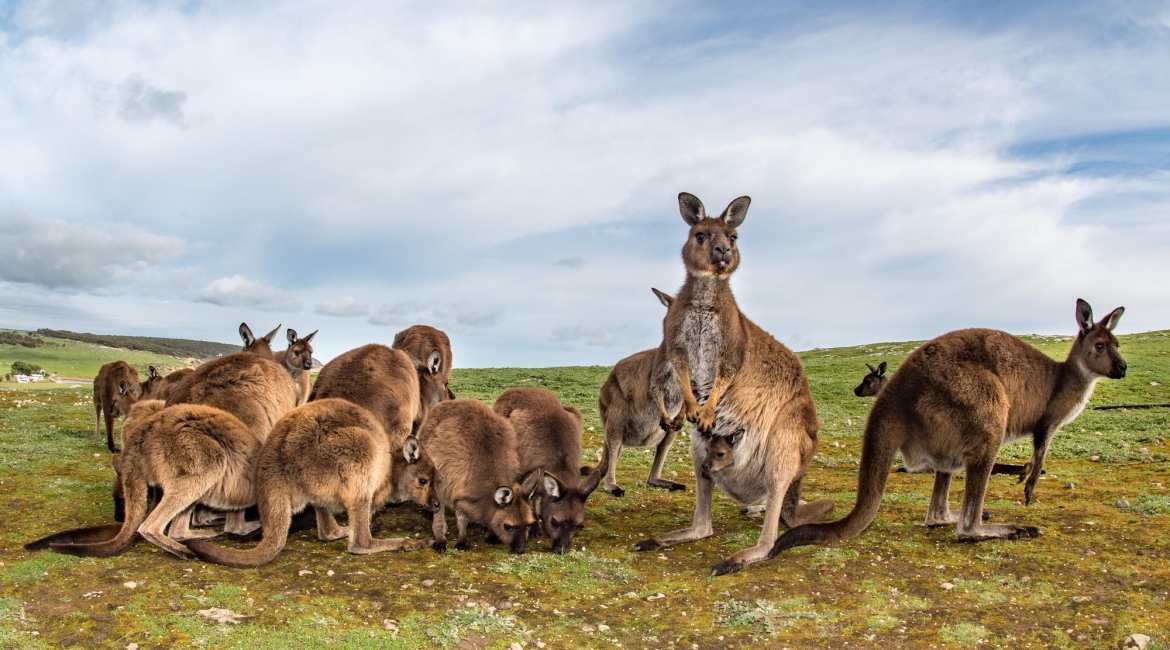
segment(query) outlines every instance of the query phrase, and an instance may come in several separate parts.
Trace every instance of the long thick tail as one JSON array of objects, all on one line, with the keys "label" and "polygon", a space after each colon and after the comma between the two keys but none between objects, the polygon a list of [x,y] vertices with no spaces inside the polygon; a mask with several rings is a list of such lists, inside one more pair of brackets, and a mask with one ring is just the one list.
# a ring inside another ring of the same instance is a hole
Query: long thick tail
[{"label": "long thick tail", "polygon": [[802,525],[787,531],[776,541],[768,556],[770,558],[789,548],[804,545],[829,543],[853,538],[865,530],[875,517],[880,506],[890,468],[901,443],[901,430],[892,430],[891,425],[880,422],[875,413],[870,418],[864,438],[858,478],[858,496],[854,507],[846,516],[834,522]]},{"label": "long thick tail", "polygon": [[114,538],[122,528],[122,524],[106,524],[96,526],[72,529],[58,532],[28,543],[24,545],[24,550],[42,550],[49,549],[52,544],[89,544],[108,541]]},{"label": "long thick tail", "polygon": [[291,506],[286,495],[259,493],[258,504],[263,536],[258,544],[250,549],[235,549],[223,547],[199,539],[184,541],[185,545],[202,559],[217,564],[239,568],[249,568],[264,565],[275,559],[287,542],[290,522],[292,518]]},{"label": "long thick tail", "polygon": [[128,550],[140,539],[138,529],[146,519],[148,508],[148,487],[145,479],[131,462],[123,466],[122,481],[125,500],[125,518],[116,534],[111,538],[100,540],[102,527],[67,531],[61,535],[72,532],[77,536],[73,538],[65,538],[61,541],[51,540],[47,545],[53,550],[61,553],[86,557],[109,557],[121,554]]}]

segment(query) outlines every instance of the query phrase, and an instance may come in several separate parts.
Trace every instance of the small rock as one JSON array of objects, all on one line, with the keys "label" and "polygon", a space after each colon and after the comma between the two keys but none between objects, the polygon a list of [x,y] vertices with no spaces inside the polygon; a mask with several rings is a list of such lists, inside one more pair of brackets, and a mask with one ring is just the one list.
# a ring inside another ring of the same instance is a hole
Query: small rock
[{"label": "small rock", "polygon": [[603,624],[599,624],[597,627],[598,631],[605,632],[609,630],[611,628],[607,625]]},{"label": "small rock", "polygon": [[589,625],[585,625],[580,629],[584,633],[592,633],[596,631],[594,627]]},{"label": "small rock", "polygon": [[1114,505],[1120,510],[1126,510],[1130,508],[1130,503],[1124,499],[1119,499]]},{"label": "small rock", "polygon": [[169,606],[172,611],[179,611],[180,607],[179,603],[175,603],[173,602],[169,604]]},{"label": "small rock", "polygon": [[1104,626],[1108,624],[1108,619],[1094,618],[1089,621],[1092,625]]},{"label": "small rock", "polygon": [[1145,650],[1147,647],[1151,639],[1149,636],[1142,634],[1132,634],[1125,638],[1123,645],[1124,648],[1135,648],[1138,650]]},{"label": "small rock", "polygon": [[1156,381],[1153,381],[1149,382],[1150,387],[1151,386],[1160,386],[1161,384],[1160,382]]},{"label": "small rock", "polygon": [[669,557],[664,554],[659,554],[657,557],[657,559],[663,560],[667,560],[668,558]]},{"label": "small rock", "polygon": [[300,570],[297,575],[302,577],[307,575],[311,575],[313,572],[310,570]]},{"label": "small rock", "polygon": [[546,644],[543,642],[538,640],[536,643],[537,648],[542,649],[546,647]]},{"label": "small rock", "polygon": [[496,606],[498,610],[504,610],[512,608],[515,605],[509,601],[503,601]]},{"label": "small rock", "polygon": [[663,599],[665,598],[665,595],[661,593],[656,593],[656,594],[646,597],[646,601],[653,601]]},{"label": "small rock", "polygon": [[1072,598],[1072,602],[1079,603],[1083,603],[1091,601],[1091,597],[1085,596],[1076,596]]},{"label": "small rock", "polygon": [[138,584],[134,581],[128,581],[124,583],[124,587],[131,589],[137,588]]},{"label": "small rock", "polygon": [[222,624],[238,624],[241,619],[247,618],[246,616],[239,614],[227,609],[219,608],[211,608],[203,610],[199,610],[197,614],[211,621]]},{"label": "small rock", "polygon": [[632,591],[624,594],[624,597],[631,598],[635,598],[637,597],[637,593]]},{"label": "small rock", "polygon": [[388,631],[398,631],[397,622],[393,619],[384,619],[383,622],[384,628]]},{"label": "small rock", "polygon": [[940,586],[945,590],[949,591],[953,589],[954,589],[955,585],[949,582],[945,582],[940,585]]},{"label": "small rock", "polygon": [[1100,461],[1100,456],[1098,455],[1094,455],[1090,457],[1091,462],[1096,462]]},{"label": "small rock", "polygon": [[846,426],[849,427],[853,426],[853,424],[851,419],[847,419],[846,422]]},{"label": "small rock", "polygon": [[333,570],[327,570],[327,571],[326,575],[330,577],[336,574],[335,573]]},{"label": "small rock", "polygon": [[1065,485],[1066,489],[1071,490],[1075,489],[1075,483],[1070,482]]},{"label": "small rock", "polygon": [[135,643],[130,643],[126,646],[126,650],[138,650],[139,646]]},{"label": "small rock", "polygon": [[509,650],[523,650],[523,648],[520,643],[516,642],[514,642],[509,646]]},{"label": "small rock", "polygon": [[435,583],[435,581],[431,579],[426,579],[421,582],[421,586],[425,588],[429,588],[433,586]]}]

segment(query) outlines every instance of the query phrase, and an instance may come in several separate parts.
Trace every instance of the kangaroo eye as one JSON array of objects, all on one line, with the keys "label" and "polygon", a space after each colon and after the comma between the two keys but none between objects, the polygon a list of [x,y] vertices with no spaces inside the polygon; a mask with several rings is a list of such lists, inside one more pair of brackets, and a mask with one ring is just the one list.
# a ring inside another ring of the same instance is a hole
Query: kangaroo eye
[{"label": "kangaroo eye", "polygon": [[706,240],[706,234],[704,233],[697,233],[695,237],[696,237],[696,241],[701,244],[702,243]]},{"label": "kangaroo eye", "polygon": [[505,523],[503,527],[506,532],[512,532],[516,529],[514,526]]},{"label": "kangaroo eye", "polygon": [[560,522],[554,517],[555,518],[551,518],[550,522],[551,526],[555,528],[559,528],[560,526]]},{"label": "kangaroo eye", "polygon": [[418,481],[419,486],[424,486],[428,485],[428,480],[425,478],[419,478]]},{"label": "kangaroo eye", "polygon": [[729,240],[733,245],[737,240],[738,239],[737,235],[730,235]]},{"label": "kangaroo eye", "polygon": [[1095,346],[1096,351],[1099,353],[1104,351],[1106,346],[1102,343],[1097,343]]}]

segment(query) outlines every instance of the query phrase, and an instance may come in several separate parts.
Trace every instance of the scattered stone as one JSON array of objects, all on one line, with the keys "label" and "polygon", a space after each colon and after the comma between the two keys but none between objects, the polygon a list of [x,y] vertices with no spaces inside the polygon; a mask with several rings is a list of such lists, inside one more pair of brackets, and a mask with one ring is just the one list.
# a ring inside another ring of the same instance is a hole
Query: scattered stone
[{"label": "scattered stone", "polygon": [[1123,643],[1123,648],[1135,648],[1138,650],[1145,650],[1151,639],[1148,635],[1134,633],[1128,636]]},{"label": "scattered stone", "polygon": [[1108,619],[1094,618],[1089,621],[1092,625],[1104,626],[1108,624]]},{"label": "scattered stone", "polygon": [[537,648],[542,649],[546,647],[546,644],[543,642],[538,640],[536,643]]},{"label": "scattered stone", "polygon": [[83,594],[83,598],[89,599],[96,598],[101,596],[103,592],[101,591],[94,591],[92,592],[88,592]]},{"label": "scattered stone", "polygon": [[654,601],[664,599],[665,595],[661,593],[656,593],[656,594],[646,597],[646,601]]},{"label": "scattered stone", "polygon": [[940,586],[945,590],[949,591],[953,589],[954,589],[955,585],[949,582],[945,582],[940,585]]},{"label": "scattered stone", "polygon": [[1098,455],[1094,455],[1090,457],[1091,462],[1096,462],[1100,461],[1100,456]]},{"label": "scattered stone", "polygon": [[657,559],[664,560],[670,559],[664,554],[659,554],[657,557]]},{"label": "scattered stone", "polygon": [[519,643],[518,642],[514,642],[509,646],[509,650],[523,650],[523,646]]},{"label": "scattered stone", "polygon": [[589,634],[595,632],[596,630],[593,626],[589,625],[585,625],[581,627],[581,632]]},{"label": "scattered stone", "polygon": [[1153,381],[1149,382],[1150,387],[1151,386],[1160,386],[1161,384],[1160,382],[1156,381]]},{"label": "scattered stone", "polygon": [[384,628],[388,631],[398,631],[397,622],[393,619],[384,619],[383,622]]},{"label": "scattered stone", "polygon": [[169,606],[172,611],[179,611],[180,607],[179,603],[178,603],[173,602],[169,604]]},{"label": "scattered stone", "polygon": [[327,570],[326,575],[330,577],[336,574],[335,573],[333,570],[332,570]]},{"label": "scattered stone", "polygon": [[1079,603],[1083,603],[1091,601],[1091,597],[1085,596],[1076,596],[1072,598],[1072,602]]},{"label": "scattered stone", "polygon": [[138,585],[137,582],[133,581],[128,581],[124,583],[124,587],[131,589],[135,589]]},{"label": "scattered stone", "polygon": [[1130,508],[1130,503],[1124,499],[1119,499],[1114,505],[1120,510],[1124,511]]},{"label": "scattered stone", "polygon": [[137,643],[130,643],[126,646],[126,650],[138,650],[139,647]]},{"label": "scattered stone", "polygon": [[197,614],[215,623],[224,624],[237,624],[243,619],[248,617],[223,608],[208,608],[210,609],[199,610]]},{"label": "scattered stone", "polygon": [[310,570],[300,570],[297,575],[302,577],[304,576],[313,574],[314,573]]},{"label": "scattered stone", "polygon": [[624,594],[624,597],[631,598],[635,598],[637,597],[637,593],[632,591]]},{"label": "scattered stone", "polygon": [[1065,485],[1066,489],[1071,490],[1075,489],[1075,483],[1071,482],[1070,482]]},{"label": "scattered stone", "polygon": [[512,608],[515,605],[509,601],[504,601],[495,606],[499,610],[504,610]]},{"label": "scattered stone", "polygon": [[433,586],[435,583],[435,581],[431,579],[426,579],[421,582],[421,586],[425,588],[429,588]]},{"label": "scattered stone", "polygon": [[609,630],[610,628],[608,625],[604,624],[599,624],[597,627],[598,631],[605,632]]}]

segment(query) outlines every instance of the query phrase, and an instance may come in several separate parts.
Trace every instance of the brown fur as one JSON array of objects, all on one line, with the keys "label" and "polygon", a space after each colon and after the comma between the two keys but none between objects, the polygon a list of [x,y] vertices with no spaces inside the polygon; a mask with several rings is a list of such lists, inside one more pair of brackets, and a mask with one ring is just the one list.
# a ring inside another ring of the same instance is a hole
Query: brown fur
[{"label": "brown fur", "polygon": [[295,330],[289,328],[286,333],[289,347],[273,354],[274,360],[285,368],[293,379],[296,386],[297,406],[301,406],[308,401],[311,389],[311,378],[310,373],[313,362],[313,349],[310,343],[318,331],[315,331],[303,338],[298,338]]},{"label": "brown fur", "polygon": [[[624,496],[624,491],[616,482],[616,468],[622,446],[640,447],[656,445],[655,455],[647,482],[648,486],[676,490],[685,490],[685,485],[661,478],[661,472],[669,449],[682,426],[682,396],[664,345],[654,349],[642,351],[619,361],[610,372],[599,393],[599,410],[605,433],[604,444],[598,470],[605,475],[604,490],[616,497]],[[656,289],[651,289],[663,304],[669,308],[674,298]]]},{"label": "brown fur", "polygon": [[882,361],[877,368],[867,363],[866,365],[870,372],[863,377],[862,381],[854,390],[854,394],[859,397],[870,397],[877,396],[885,387],[890,378],[885,374],[887,369],[887,363]]},{"label": "brown fur", "polygon": [[[449,337],[442,331],[432,327],[423,325],[415,325],[397,333],[394,338],[391,347],[408,353],[416,359],[430,364],[430,370],[441,378],[444,386],[448,385],[452,369],[453,359]],[[434,361],[434,354],[437,350],[439,354],[438,361]],[[448,399],[455,399],[454,393],[450,393]]]},{"label": "brown fur", "polygon": [[244,345],[242,351],[263,354],[272,355],[271,344],[280,328],[280,324],[275,328],[264,336],[259,338],[255,337],[249,327],[246,323],[242,323],[239,327],[239,333]]},{"label": "brown fur", "polygon": [[[933,339],[912,352],[875,402],[866,425],[858,479],[858,499],[852,511],[839,521],[793,528],[777,541],[771,555],[796,545],[825,543],[849,539],[861,533],[876,516],[894,455],[900,450],[909,471],[935,470],[934,488],[926,519],[927,526],[956,524],[959,541],[978,541],[991,538],[1025,538],[1040,535],[1039,529],[1011,524],[983,524],[982,507],[991,470],[1001,446],[1030,435],[1034,450],[1028,468],[1024,502],[1029,504],[1052,436],[1080,413],[1100,377],[1123,378],[1127,367],[1112,332],[1124,309],[1118,308],[1095,324],[1088,303],[1078,299],[1076,316],[1080,329],[1065,362],[1058,362],[1005,332],[983,329],[958,330]],[[961,513],[956,517],[949,509],[948,497],[952,473],[966,470]]]},{"label": "brown fur", "polygon": [[183,368],[174,371],[153,381],[150,399],[157,399],[165,401],[169,396],[170,392],[177,383],[189,375],[194,372],[195,368]]},{"label": "brown fur", "polygon": [[529,502],[543,472],[537,468],[521,479],[516,434],[511,424],[478,400],[465,399],[445,402],[436,406],[420,430],[419,439],[435,463],[440,507],[435,513],[432,526],[436,550],[441,553],[446,550],[446,510],[452,510],[456,516],[458,534],[457,549],[470,549],[467,533],[468,524],[475,524],[487,529],[487,539],[497,539],[508,545],[513,553],[525,553],[529,528],[536,522]]},{"label": "brown fur", "polygon": [[549,538],[554,552],[562,555],[570,549],[573,537],[584,526],[586,498],[597,488],[601,478],[600,469],[594,469],[583,479],[579,476],[582,453],[583,418],[577,407],[562,405],[552,392],[543,388],[509,388],[500,395],[493,406],[493,411],[511,422],[517,438],[520,476],[541,468],[544,473],[537,490],[534,511],[542,529]]},{"label": "brown fur", "polygon": [[[139,535],[176,556],[189,559],[191,555],[178,541],[197,535],[188,529],[191,508],[198,503],[225,510],[242,510],[253,503],[253,464],[260,449],[260,442],[239,419],[220,409],[198,405],[183,405],[163,409],[161,401],[148,402],[154,413],[127,422],[120,465],[121,479],[126,501],[126,516],[118,534],[110,540],[91,544],[50,544],[53,550],[74,555],[107,557],[127,551]],[[164,496],[148,515],[148,489],[153,486],[162,488]]]},{"label": "brown fur", "polygon": [[166,402],[168,406],[179,404],[201,404],[220,408],[236,416],[253,431],[258,440],[263,441],[278,419],[296,406],[296,389],[288,372],[271,358],[271,353],[239,352],[208,361],[170,387]]},{"label": "brown fur", "polygon": [[94,403],[96,419],[95,424],[95,439],[100,440],[103,418],[105,425],[107,447],[112,452],[119,451],[114,441],[114,422],[116,418],[124,416],[129,412],[130,408],[141,396],[141,387],[137,371],[124,361],[115,361],[102,366],[93,383]]},{"label": "brown fur", "polygon": [[[397,454],[386,431],[366,409],[341,399],[321,399],[297,408],[280,420],[260,453],[256,471],[256,498],[265,535],[256,547],[246,550],[223,548],[197,539],[187,546],[200,557],[215,563],[238,567],[252,567],[270,563],[285,546],[292,514],[311,504],[317,512],[318,536],[325,542],[348,537],[348,551],[359,555],[393,550],[416,550],[430,545],[430,540],[400,539],[373,539],[370,528],[371,511],[392,501],[401,502],[409,499],[429,507],[438,507],[433,497],[434,467],[413,437],[408,438]],[[333,513],[345,511],[350,524],[346,527],[338,526]]]},{"label": "brown fur", "polygon": [[[691,436],[691,451],[696,483],[696,504],[692,527],[661,535],[636,545],[635,550],[649,550],[712,536],[711,501],[714,484],[745,505],[766,498],[764,522],[757,545],[732,554],[714,567],[715,576],[728,573],[765,558],[775,540],[781,518],[789,526],[818,520],[834,506],[831,500],[823,499],[807,504],[800,501],[801,483],[815,452],[819,423],[806,376],[798,357],[740,313],[727,280],[739,264],[735,228],[743,222],[750,199],[742,197],[733,201],[718,219],[708,218],[699,199],[683,192],[679,197],[680,213],[691,228],[682,253],[688,276],[664,319],[664,340],[682,388],[685,415],[697,423],[697,432]],[[706,478],[703,471],[707,448],[705,435],[729,435],[743,428],[744,434],[735,447],[734,464]],[[695,394],[707,397],[700,411]]]},{"label": "brown fur", "polygon": [[447,398],[446,384],[440,374],[430,372],[434,365],[425,366],[408,353],[377,344],[370,344],[347,352],[333,359],[321,369],[311,392],[310,401],[328,398],[344,399],[369,410],[399,447],[407,435],[416,432],[432,406]]}]

